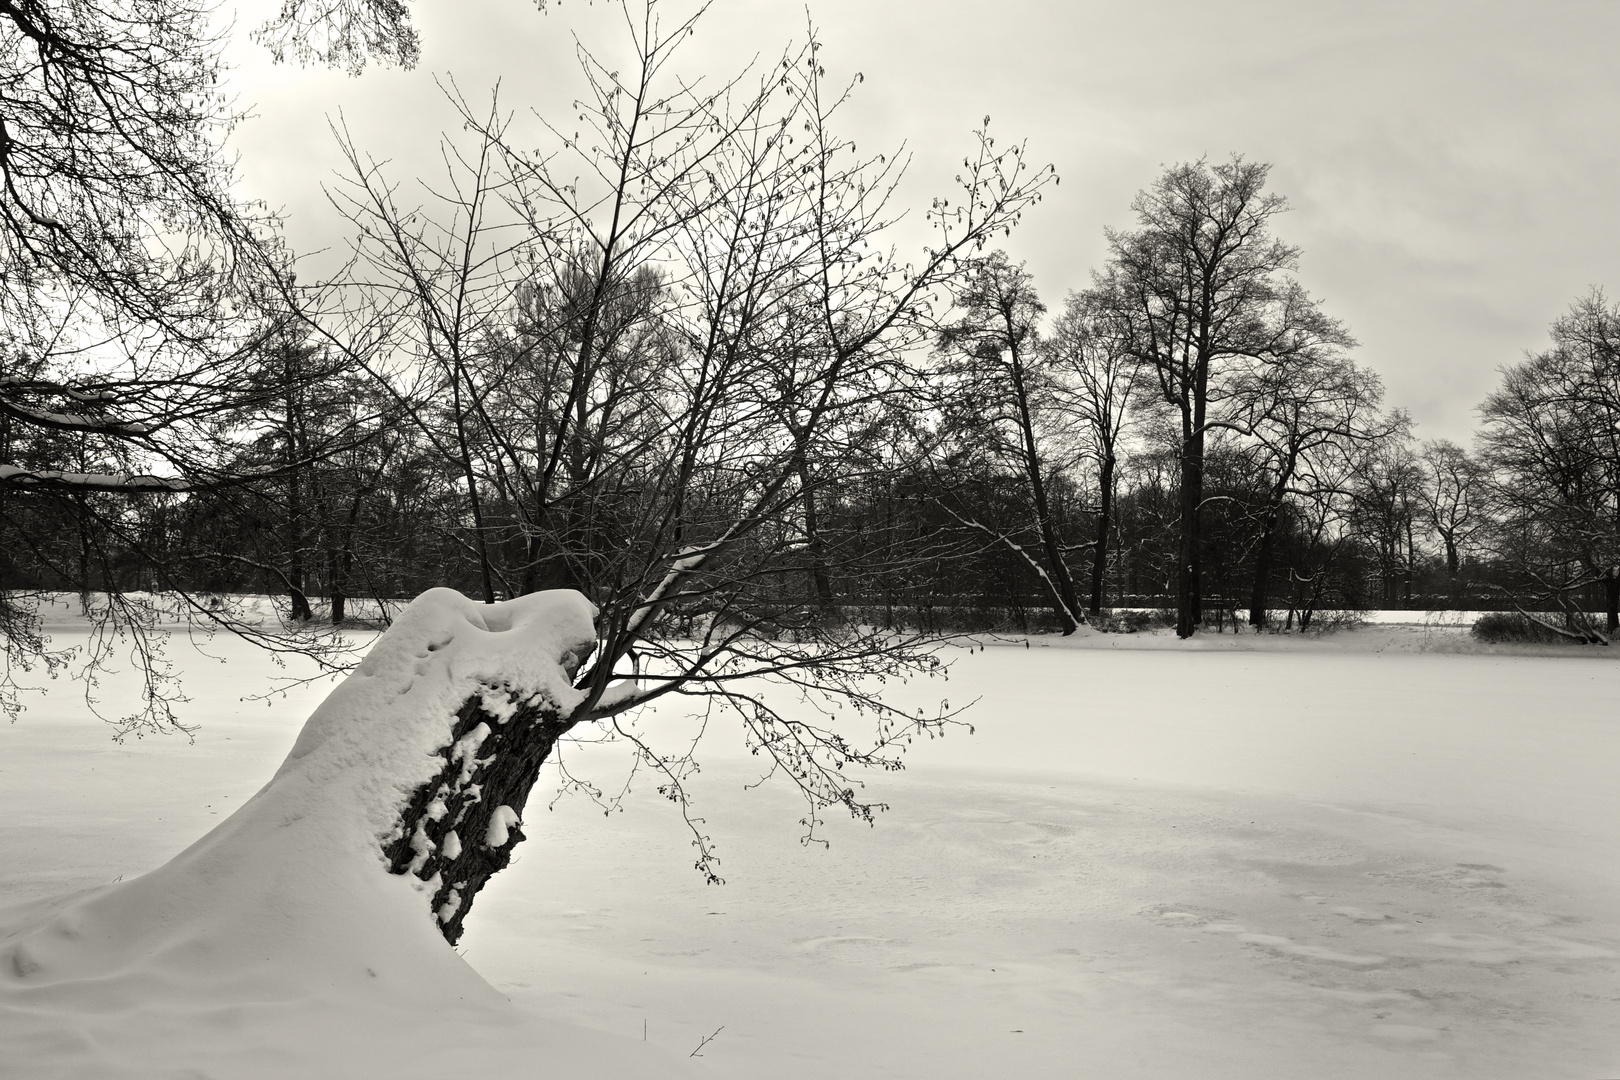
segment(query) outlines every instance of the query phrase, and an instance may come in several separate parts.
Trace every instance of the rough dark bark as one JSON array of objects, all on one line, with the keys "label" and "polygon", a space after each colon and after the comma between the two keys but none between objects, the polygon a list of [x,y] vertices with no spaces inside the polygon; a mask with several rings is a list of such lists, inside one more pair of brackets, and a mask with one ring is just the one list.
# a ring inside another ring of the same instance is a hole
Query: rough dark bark
[{"label": "rough dark bark", "polygon": [[[514,848],[525,836],[518,824],[542,764],[569,725],[553,704],[540,696],[520,701],[516,693],[502,688],[490,688],[469,698],[456,714],[447,744],[438,751],[443,762],[437,774],[414,791],[382,851],[391,871],[436,884],[429,903],[435,919],[448,943],[457,944],[475,897],[493,875],[508,865]],[[491,829],[501,807],[511,810],[509,826]]]},{"label": "rough dark bark", "polygon": [[1447,573],[1450,578],[1456,578],[1460,570],[1460,561],[1458,548],[1455,538],[1455,533],[1450,531],[1442,531],[1441,535],[1444,543]]}]

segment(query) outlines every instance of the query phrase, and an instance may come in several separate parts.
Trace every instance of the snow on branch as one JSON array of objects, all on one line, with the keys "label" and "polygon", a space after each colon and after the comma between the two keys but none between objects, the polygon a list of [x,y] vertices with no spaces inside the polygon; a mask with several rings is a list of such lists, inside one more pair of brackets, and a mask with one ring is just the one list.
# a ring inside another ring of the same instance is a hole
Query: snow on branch
[{"label": "snow on branch", "polygon": [[97,473],[77,472],[55,469],[31,469],[0,463],[0,486],[25,489],[59,489],[119,492],[184,492],[193,491],[209,485],[189,479],[133,473]]},{"label": "snow on branch", "polygon": [[1027,564],[1045,585],[1053,602],[1063,610],[1076,625],[1084,625],[1085,618],[1071,610],[1045,568],[1029,552],[1006,533],[995,530],[973,518],[962,515],[945,505],[943,501],[936,500],[937,505],[964,526],[981,532],[995,540],[1004,544]]},{"label": "snow on branch", "polygon": [[[123,421],[111,418],[32,408],[0,397],[0,411],[28,423],[63,431],[98,433],[134,438],[153,434],[157,429],[157,425],[139,421]],[[93,395],[72,395],[77,400],[91,401]]]}]

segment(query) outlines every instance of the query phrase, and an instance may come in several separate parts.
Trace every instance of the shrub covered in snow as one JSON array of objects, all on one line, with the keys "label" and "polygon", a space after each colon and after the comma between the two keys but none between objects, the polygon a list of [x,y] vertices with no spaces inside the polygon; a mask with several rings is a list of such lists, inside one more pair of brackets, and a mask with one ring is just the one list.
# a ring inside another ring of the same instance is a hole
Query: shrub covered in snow
[{"label": "shrub covered in snow", "polygon": [[1137,633],[1149,630],[1174,627],[1176,623],[1175,612],[1164,609],[1120,609],[1103,613],[1089,621],[1095,630],[1106,633]]},{"label": "shrub covered in snow", "polygon": [[1366,612],[1352,609],[1333,609],[1313,611],[1308,621],[1302,620],[1299,628],[1304,632],[1319,634],[1328,634],[1343,630],[1360,628],[1366,621]]},{"label": "shrub covered in snow", "polygon": [[1561,634],[1550,627],[1519,612],[1490,612],[1478,617],[1471,629],[1471,636],[1478,641],[1491,644],[1512,643],[1553,644],[1576,640],[1567,635]]}]

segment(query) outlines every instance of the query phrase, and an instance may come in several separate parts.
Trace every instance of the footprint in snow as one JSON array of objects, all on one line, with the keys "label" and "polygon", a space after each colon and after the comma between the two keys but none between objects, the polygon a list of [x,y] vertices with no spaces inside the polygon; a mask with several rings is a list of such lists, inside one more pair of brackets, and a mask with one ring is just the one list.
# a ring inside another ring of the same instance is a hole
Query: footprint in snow
[{"label": "footprint in snow", "polygon": [[1410,929],[1409,924],[1397,920],[1393,915],[1368,911],[1354,906],[1339,906],[1329,909],[1332,913],[1362,925],[1376,925],[1383,929],[1396,931]]},{"label": "footprint in snow", "polygon": [[1375,1037],[1389,1042],[1404,1043],[1423,1043],[1437,1040],[1442,1032],[1438,1029],[1420,1026],[1394,1023],[1383,1023],[1370,1026],[1370,1033]]},{"label": "footprint in snow", "polygon": [[1581,960],[1611,959],[1617,957],[1615,951],[1599,946],[1570,940],[1543,933],[1518,934],[1517,939],[1479,933],[1433,933],[1422,938],[1424,943],[1453,953],[1460,958],[1476,963],[1499,964],[1528,959]]},{"label": "footprint in snow", "polygon": [[1200,927],[1212,921],[1230,920],[1234,917],[1231,912],[1215,909],[1204,908],[1200,906],[1180,904],[1176,905],[1158,904],[1140,910],[1138,914],[1167,926]]},{"label": "footprint in snow", "polygon": [[1283,936],[1251,932],[1245,925],[1230,920],[1230,916],[1166,906],[1157,906],[1142,913],[1155,919],[1162,925],[1201,929],[1205,933],[1231,935],[1241,942],[1278,956],[1364,968],[1379,966],[1388,962],[1388,957],[1375,954],[1351,953],[1298,942]]},{"label": "footprint in snow", "polygon": [[801,948],[807,951],[820,951],[835,950],[840,952],[849,951],[865,951],[880,946],[892,944],[889,939],[861,936],[831,936],[807,940],[799,943]]}]

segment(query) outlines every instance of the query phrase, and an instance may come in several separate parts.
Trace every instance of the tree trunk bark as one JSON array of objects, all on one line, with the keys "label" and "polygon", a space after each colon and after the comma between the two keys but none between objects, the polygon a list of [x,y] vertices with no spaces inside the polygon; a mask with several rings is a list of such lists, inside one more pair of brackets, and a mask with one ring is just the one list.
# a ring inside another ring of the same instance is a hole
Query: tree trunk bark
[{"label": "tree trunk bark", "polygon": [[1089,614],[1093,617],[1100,616],[1105,581],[1108,533],[1111,523],[1113,478],[1116,461],[1111,453],[1104,456],[1099,469],[1099,512],[1097,516],[1096,537],[1093,562]]},{"label": "tree trunk bark", "polygon": [[1249,624],[1257,629],[1266,626],[1269,584],[1276,524],[1279,516],[1277,507],[1273,505],[1268,508],[1267,515],[1263,523],[1256,556],[1254,579],[1250,603]]},{"label": "tree trunk bark", "polygon": [[287,545],[288,565],[287,584],[291,619],[308,622],[313,616],[305,588],[303,478],[304,467],[302,461],[307,440],[301,437],[300,401],[295,389],[301,373],[299,366],[301,358],[295,345],[284,342],[281,346],[286,393],[284,401],[286,453],[288,465]]},{"label": "tree trunk bark", "polygon": [[1611,636],[1620,630],[1620,569],[1611,567],[1607,573],[1604,582],[1606,609],[1606,630]]},{"label": "tree trunk bark", "polygon": [[825,564],[825,551],[820,532],[816,504],[809,471],[807,455],[802,448],[796,455],[796,467],[800,481],[804,507],[806,535],[813,579],[818,605],[823,613],[830,613],[833,606],[833,596]]},{"label": "tree trunk bark", "polygon": [[1022,364],[1015,344],[1011,351],[1011,369],[1023,444],[1025,469],[1035,507],[1037,520],[1056,602],[1053,606],[1063,636],[1071,635],[1078,627],[1077,614],[1079,605],[1072,578],[1062,557],[1061,547],[1055,532],[1045,491]]},{"label": "tree trunk bark", "polygon": [[305,570],[303,557],[302,496],[299,470],[295,467],[289,475],[288,502],[288,557],[289,563],[287,583],[292,619],[300,621],[309,621],[314,617],[305,589]]},{"label": "tree trunk bark", "polygon": [[1297,453],[1291,445],[1289,452],[1279,464],[1279,473],[1269,495],[1256,557],[1255,574],[1251,596],[1249,624],[1262,629],[1266,623],[1269,585],[1275,534],[1287,488],[1297,464]]},{"label": "tree trunk bark", "polygon": [[1181,533],[1178,557],[1177,636],[1183,639],[1191,637],[1202,620],[1199,572],[1199,560],[1202,489],[1202,453],[1201,438],[1189,437],[1183,440],[1180,500]]},{"label": "tree trunk bark", "polygon": [[1408,609],[1412,608],[1413,588],[1415,577],[1415,551],[1412,520],[1409,512],[1405,522],[1406,553],[1403,570],[1403,604]]},{"label": "tree trunk bark", "polygon": [[1189,639],[1202,622],[1201,559],[1201,527],[1203,472],[1210,358],[1209,326],[1207,320],[1200,329],[1197,348],[1190,375],[1190,386],[1185,386],[1182,407],[1181,489],[1180,493],[1181,537],[1178,595],[1178,638]]},{"label": "tree trunk bark", "polygon": [[495,691],[469,696],[455,715],[448,744],[439,752],[444,762],[436,776],[415,789],[382,851],[392,873],[410,874],[432,887],[430,907],[443,936],[452,946],[458,942],[473,901],[492,876],[509,864],[514,847],[525,837],[519,822],[542,764],[569,724],[553,707],[520,700],[508,691],[504,707],[493,713],[487,706]]}]

